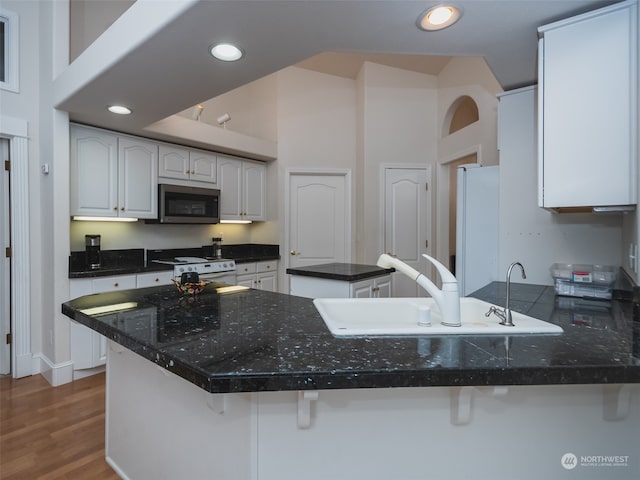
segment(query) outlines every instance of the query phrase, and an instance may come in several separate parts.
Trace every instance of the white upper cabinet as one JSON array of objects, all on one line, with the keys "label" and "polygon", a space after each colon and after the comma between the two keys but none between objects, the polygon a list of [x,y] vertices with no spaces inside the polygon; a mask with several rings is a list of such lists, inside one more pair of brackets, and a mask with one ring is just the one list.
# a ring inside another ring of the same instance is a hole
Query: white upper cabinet
[{"label": "white upper cabinet", "polygon": [[[169,179],[166,183],[175,183],[170,180],[180,180],[186,182],[191,182],[195,181],[210,184],[212,188],[217,182],[217,159],[216,155],[209,152],[166,145],[160,145],[159,150],[159,170],[158,177],[164,179]],[[176,182],[183,185],[189,185],[189,183]]]},{"label": "white upper cabinet", "polygon": [[119,136],[97,129],[71,125],[70,164],[70,179],[71,215],[84,216],[150,218],[157,218],[157,179],[158,151],[156,144],[132,137]]},{"label": "white upper cabinet", "polygon": [[114,209],[118,201],[118,192],[117,185],[118,181],[117,136],[96,130],[72,126],[70,134],[71,139],[70,148],[70,185],[71,215],[98,216],[113,217],[118,216],[118,211]]},{"label": "white upper cabinet", "polygon": [[637,123],[637,2],[627,1],[539,28],[540,37],[539,46],[539,206],[549,208],[630,205],[636,203]]},{"label": "white upper cabinet", "polygon": [[220,190],[220,208],[221,220],[245,220],[258,221],[265,220],[266,188],[266,167],[264,163],[252,161],[241,160],[223,156],[218,156],[218,183]]},{"label": "white upper cabinet", "polygon": [[120,137],[118,141],[119,145],[119,158],[118,167],[119,187],[118,191],[119,199],[120,216],[140,218],[157,218],[157,182],[158,148],[157,144],[134,138]]}]

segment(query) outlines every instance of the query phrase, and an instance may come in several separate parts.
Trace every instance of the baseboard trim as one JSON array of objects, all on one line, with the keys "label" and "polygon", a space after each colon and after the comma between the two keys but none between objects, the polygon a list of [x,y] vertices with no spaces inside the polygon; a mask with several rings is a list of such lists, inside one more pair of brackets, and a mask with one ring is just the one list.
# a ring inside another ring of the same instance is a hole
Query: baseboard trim
[{"label": "baseboard trim", "polygon": [[39,372],[52,386],[59,386],[73,381],[73,362],[69,361],[57,364],[54,363],[43,354],[38,354],[33,357],[39,360],[40,365]]}]

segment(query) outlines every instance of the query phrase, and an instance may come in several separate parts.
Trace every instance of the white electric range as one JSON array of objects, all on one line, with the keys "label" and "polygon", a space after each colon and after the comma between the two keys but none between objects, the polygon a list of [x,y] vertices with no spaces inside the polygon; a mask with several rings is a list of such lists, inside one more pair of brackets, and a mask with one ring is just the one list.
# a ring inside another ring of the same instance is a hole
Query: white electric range
[{"label": "white electric range", "polygon": [[161,259],[151,260],[155,263],[173,265],[174,268],[173,273],[174,278],[179,279],[183,273],[190,272],[196,272],[201,280],[214,281],[236,285],[236,265],[234,260],[230,259],[214,259],[199,257],[182,256],[168,259]]}]

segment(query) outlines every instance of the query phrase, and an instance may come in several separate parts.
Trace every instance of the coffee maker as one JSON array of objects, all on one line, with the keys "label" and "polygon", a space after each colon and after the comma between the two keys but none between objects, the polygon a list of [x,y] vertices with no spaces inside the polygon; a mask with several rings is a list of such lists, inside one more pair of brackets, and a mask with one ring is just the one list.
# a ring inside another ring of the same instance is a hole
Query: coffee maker
[{"label": "coffee maker", "polygon": [[99,269],[101,265],[100,241],[101,237],[100,235],[85,235],[85,246],[86,262],[87,266],[90,270]]}]

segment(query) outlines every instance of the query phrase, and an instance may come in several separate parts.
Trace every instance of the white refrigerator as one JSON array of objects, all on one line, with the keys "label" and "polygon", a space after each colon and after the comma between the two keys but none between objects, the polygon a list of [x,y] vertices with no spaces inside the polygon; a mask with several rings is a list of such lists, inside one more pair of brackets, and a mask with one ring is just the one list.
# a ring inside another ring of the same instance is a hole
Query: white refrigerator
[{"label": "white refrigerator", "polygon": [[489,166],[483,167],[476,164],[469,164],[458,167],[457,174],[456,225],[456,276],[461,296],[466,296],[493,281],[498,280],[499,201],[499,166]]}]

